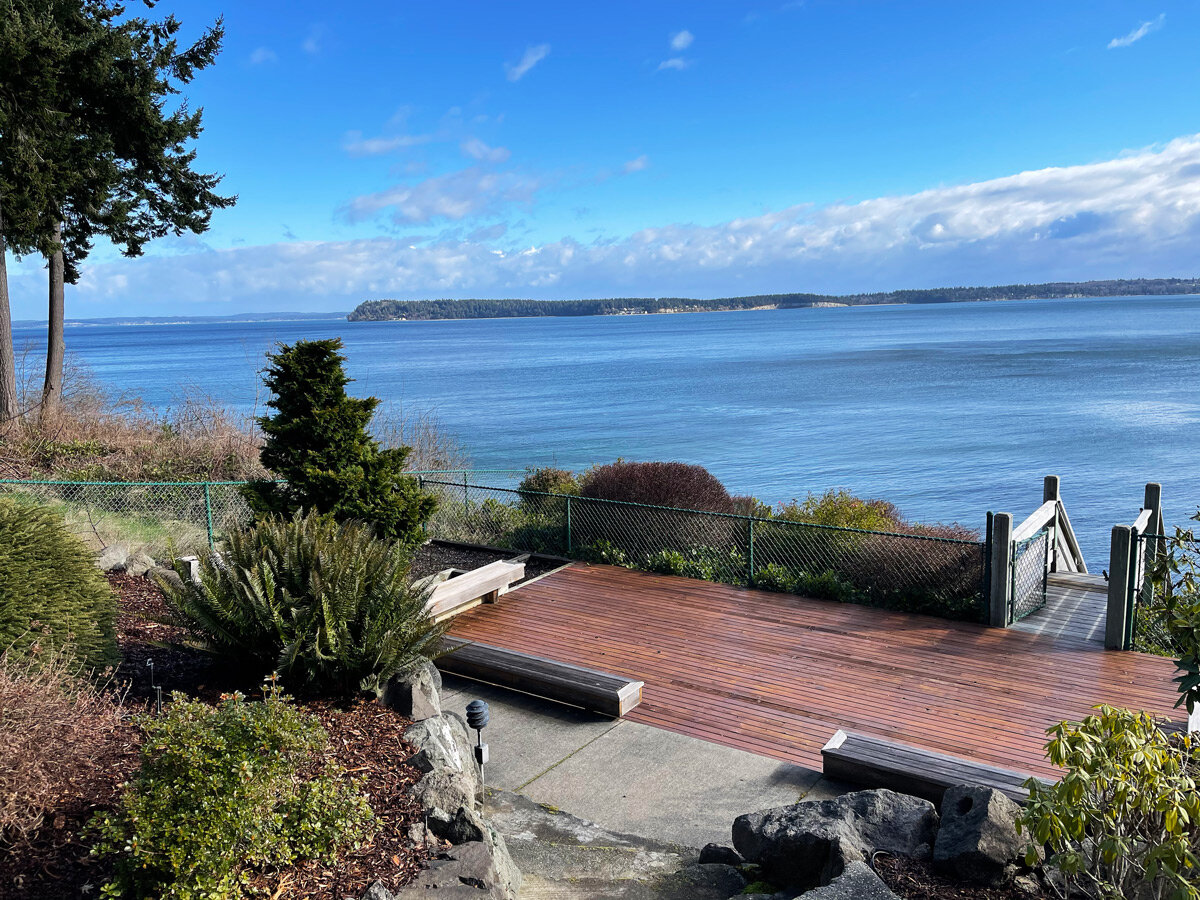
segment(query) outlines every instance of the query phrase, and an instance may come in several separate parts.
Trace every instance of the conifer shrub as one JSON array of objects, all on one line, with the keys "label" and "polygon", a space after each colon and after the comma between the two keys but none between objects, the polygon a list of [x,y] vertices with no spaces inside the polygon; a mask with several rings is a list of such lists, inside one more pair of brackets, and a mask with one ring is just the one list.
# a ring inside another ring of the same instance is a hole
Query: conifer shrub
[{"label": "conifer shrub", "polygon": [[360,845],[373,830],[373,817],[367,801],[355,782],[325,756],[327,737],[316,718],[297,709],[275,691],[268,691],[262,702],[247,702],[239,693],[226,697],[215,707],[175,692],[163,718],[141,717],[146,738],[140,752],[140,768],[125,788],[117,811],[97,814],[92,823],[96,853],[112,860],[116,875],[103,889],[103,896],[127,898],[173,897],[182,900],[236,899],[245,895],[245,882],[255,869],[286,866],[304,859],[331,860],[341,851]]},{"label": "conifer shrub", "polygon": [[409,450],[405,445],[382,450],[367,430],[379,401],[375,397],[355,398],[345,392],[351,379],[345,374],[339,338],[282,345],[268,356],[269,364],[263,381],[273,394],[267,404],[275,413],[257,420],[265,436],[260,460],[277,480],[260,479],[244,489],[247,500],[259,515],[289,516],[304,509],[333,515],[338,521],[358,520],[369,523],[381,537],[416,544],[424,539],[422,527],[436,509],[435,497],[422,491],[416,477],[402,475]]},{"label": "conifer shrub", "polygon": [[278,671],[292,690],[324,695],[349,695],[361,690],[379,692],[390,676],[408,669],[435,653],[442,632],[426,611],[427,591],[411,586],[411,551],[401,544],[376,538],[368,527],[358,522],[337,523],[331,517],[312,512],[286,520],[270,519],[230,533],[224,554],[202,557],[198,581],[191,578],[183,562],[175,563],[180,579],[160,582],[167,602],[180,620],[196,632],[207,651],[261,674]]},{"label": "conifer shrub", "polygon": [[76,536],[70,533],[59,515],[48,509],[12,498],[0,497],[0,651],[23,654],[36,644],[43,649],[69,647],[86,669],[99,669],[117,662],[115,631],[116,604],[110,588],[89,551]]}]

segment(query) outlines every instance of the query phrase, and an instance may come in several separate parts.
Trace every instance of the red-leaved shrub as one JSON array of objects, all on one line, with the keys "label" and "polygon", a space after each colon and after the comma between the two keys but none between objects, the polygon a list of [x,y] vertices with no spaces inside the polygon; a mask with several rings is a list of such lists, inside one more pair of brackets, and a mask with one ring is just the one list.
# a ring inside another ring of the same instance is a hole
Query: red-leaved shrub
[{"label": "red-leaved shrub", "polygon": [[734,511],[734,502],[729,493],[719,480],[701,466],[677,462],[618,462],[590,469],[582,478],[581,493],[584,497],[713,512],[729,513]]}]

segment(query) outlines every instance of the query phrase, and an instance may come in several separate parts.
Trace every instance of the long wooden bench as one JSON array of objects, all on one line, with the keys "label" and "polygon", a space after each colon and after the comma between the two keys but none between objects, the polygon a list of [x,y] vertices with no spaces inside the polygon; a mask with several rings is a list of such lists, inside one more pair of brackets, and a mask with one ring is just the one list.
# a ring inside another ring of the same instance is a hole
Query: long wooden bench
[{"label": "long wooden bench", "polygon": [[434,661],[442,671],[471,678],[520,691],[614,717],[621,717],[640,703],[643,683],[603,672],[485,644],[447,637],[443,639],[443,654]]},{"label": "long wooden bench", "polygon": [[506,593],[514,583],[524,578],[525,568],[523,562],[509,561],[496,561],[457,576],[451,577],[435,585],[426,604],[435,621],[441,621],[485,602],[495,602],[501,594]]},{"label": "long wooden bench", "polygon": [[1022,804],[1028,799],[1028,791],[1024,786],[1028,774],[911,746],[872,736],[838,730],[822,750],[823,772],[829,778],[867,787],[881,787],[925,798],[940,805],[943,793],[949,787],[962,784],[991,787]]}]

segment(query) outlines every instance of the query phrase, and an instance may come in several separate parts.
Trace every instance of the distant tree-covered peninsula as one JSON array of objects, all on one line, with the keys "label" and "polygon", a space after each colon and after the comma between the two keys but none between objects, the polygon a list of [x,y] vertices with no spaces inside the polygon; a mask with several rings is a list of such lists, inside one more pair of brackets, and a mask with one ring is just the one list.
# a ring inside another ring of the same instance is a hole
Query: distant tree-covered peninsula
[{"label": "distant tree-covered peninsula", "polygon": [[887,304],[920,304],[953,302],[1181,294],[1200,294],[1200,279],[1165,278],[1161,279],[1133,279],[1037,284],[1020,284],[986,287],[957,287],[845,295],[824,295],[809,293],[791,293],[711,299],[668,298],[622,298],[571,300],[494,299],[432,300],[374,300],[361,303],[348,317],[349,321],[422,320],[520,317],[620,315]]}]

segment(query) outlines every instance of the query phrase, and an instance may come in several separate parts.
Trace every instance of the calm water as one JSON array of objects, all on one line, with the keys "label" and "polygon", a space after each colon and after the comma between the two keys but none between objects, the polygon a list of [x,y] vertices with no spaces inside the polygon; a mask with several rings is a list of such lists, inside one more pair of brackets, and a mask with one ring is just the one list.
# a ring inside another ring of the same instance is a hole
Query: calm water
[{"label": "calm water", "polygon": [[[912,518],[983,524],[986,510],[1011,511],[1019,521],[1041,503],[1041,476],[1060,474],[1065,501],[1092,569],[1107,567],[1107,536],[1114,522],[1132,523],[1147,480],[1162,481],[1169,520],[1180,521],[1200,503],[1200,479],[1195,452],[1200,427],[1200,297],[1164,297],[824,309],[626,317],[349,324],[344,321],[69,328],[68,345],[100,378],[157,406],[169,406],[186,386],[197,386],[231,405],[249,409],[255,403],[263,354],[276,341],[343,336],[356,391],[436,414],[471,450],[476,467],[504,468],[548,463],[574,469],[614,459],[676,459],[705,464],[735,492],[774,502],[837,486],[894,501]],[[41,344],[40,329],[18,330],[17,343]]]}]

